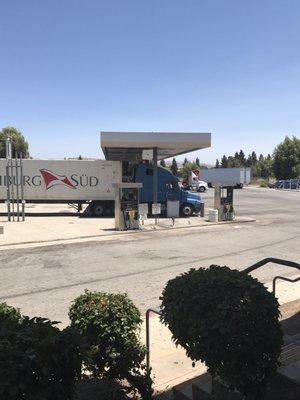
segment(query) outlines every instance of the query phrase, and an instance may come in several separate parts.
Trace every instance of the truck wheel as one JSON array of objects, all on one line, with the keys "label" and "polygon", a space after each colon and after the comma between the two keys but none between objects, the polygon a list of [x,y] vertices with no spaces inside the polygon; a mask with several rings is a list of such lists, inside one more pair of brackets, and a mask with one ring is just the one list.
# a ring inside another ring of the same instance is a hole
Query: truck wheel
[{"label": "truck wheel", "polygon": [[194,207],[192,205],[188,204],[184,204],[181,208],[181,214],[186,217],[189,217],[193,215],[194,211]]},{"label": "truck wheel", "polygon": [[206,188],[204,186],[200,186],[198,189],[198,191],[203,193],[204,191],[205,193]]},{"label": "truck wheel", "polygon": [[101,217],[105,215],[105,209],[104,204],[99,202],[100,203],[95,203],[93,206],[93,215],[97,217]]}]

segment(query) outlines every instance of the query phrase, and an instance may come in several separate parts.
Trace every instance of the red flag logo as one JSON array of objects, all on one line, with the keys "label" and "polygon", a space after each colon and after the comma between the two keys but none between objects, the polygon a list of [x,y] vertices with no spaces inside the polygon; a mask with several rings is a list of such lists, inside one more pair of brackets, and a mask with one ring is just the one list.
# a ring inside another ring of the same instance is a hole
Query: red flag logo
[{"label": "red flag logo", "polygon": [[73,189],[76,189],[75,185],[70,181],[66,175],[59,175],[52,172],[46,169],[41,169],[40,171],[45,183],[46,187],[47,190],[53,187],[53,186],[60,185],[66,186]]}]

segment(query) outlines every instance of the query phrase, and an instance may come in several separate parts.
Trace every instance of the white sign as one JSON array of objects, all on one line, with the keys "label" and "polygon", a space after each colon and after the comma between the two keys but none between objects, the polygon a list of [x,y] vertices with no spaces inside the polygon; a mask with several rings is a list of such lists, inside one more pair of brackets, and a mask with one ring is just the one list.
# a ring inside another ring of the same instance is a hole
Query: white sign
[{"label": "white sign", "polygon": [[161,204],[159,203],[153,203],[152,206],[152,213],[153,215],[157,215],[161,214]]},{"label": "white sign", "polygon": [[139,204],[139,214],[147,217],[148,211],[148,203],[143,203]]},{"label": "white sign", "polygon": [[142,159],[145,160],[153,160],[153,149],[144,149],[142,152]]}]

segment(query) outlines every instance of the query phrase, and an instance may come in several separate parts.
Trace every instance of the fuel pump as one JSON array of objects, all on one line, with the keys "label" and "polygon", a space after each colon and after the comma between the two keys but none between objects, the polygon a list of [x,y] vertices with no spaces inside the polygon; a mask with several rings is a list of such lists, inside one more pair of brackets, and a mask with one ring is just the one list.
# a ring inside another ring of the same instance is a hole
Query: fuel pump
[{"label": "fuel pump", "polygon": [[114,185],[115,187],[115,228],[118,230],[128,230],[139,229],[139,217],[138,213],[139,205],[139,189],[143,185],[140,183],[119,183]]},{"label": "fuel pump", "polygon": [[228,220],[232,220],[235,218],[235,214],[233,204],[233,195],[234,187],[232,186],[221,187],[221,220],[225,221]]},{"label": "fuel pump", "polygon": [[235,218],[235,214],[233,204],[233,193],[234,187],[232,186],[222,186],[218,183],[213,184],[215,188],[214,199],[214,209],[218,210],[218,220],[221,221],[232,220]]}]

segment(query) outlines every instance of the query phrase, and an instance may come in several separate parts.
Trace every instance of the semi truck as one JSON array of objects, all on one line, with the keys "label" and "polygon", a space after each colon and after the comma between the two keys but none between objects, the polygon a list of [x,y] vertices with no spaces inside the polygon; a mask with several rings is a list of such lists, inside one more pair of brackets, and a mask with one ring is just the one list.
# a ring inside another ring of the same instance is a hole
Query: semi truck
[{"label": "semi truck", "polygon": [[213,187],[215,183],[219,183],[223,186],[232,186],[237,188],[241,188],[245,185],[249,184],[251,180],[251,172],[250,168],[211,168],[207,169],[203,169],[195,170],[191,171],[185,185],[187,187],[199,191],[205,191],[205,182],[209,187]]},{"label": "semi truck", "polygon": [[198,170],[194,170],[189,172],[188,178],[183,180],[182,183],[182,187],[187,190],[193,190],[199,192],[203,192],[207,191],[208,187],[208,185],[206,181],[200,180],[198,176],[199,172]]},{"label": "semi truck", "polygon": [[[23,199],[28,203],[60,203],[77,204],[80,210],[83,204],[88,204],[92,214],[98,217],[113,214],[114,210],[115,189],[113,184],[125,181],[143,183],[140,192],[140,202],[151,205],[153,201],[153,168],[152,164],[142,162],[134,167],[127,170],[124,177],[124,164],[120,161],[98,160],[52,160],[26,159],[22,161],[23,167],[22,181],[13,174],[8,177],[6,173],[6,159],[0,159],[0,202],[7,201],[7,183],[15,198],[17,185],[23,185]],[[184,191],[179,186],[179,180],[171,172],[158,166],[158,201],[161,205],[162,213],[166,211],[167,200],[179,200],[181,215],[189,216],[200,211],[201,207],[201,197],[197,194]]]}]

